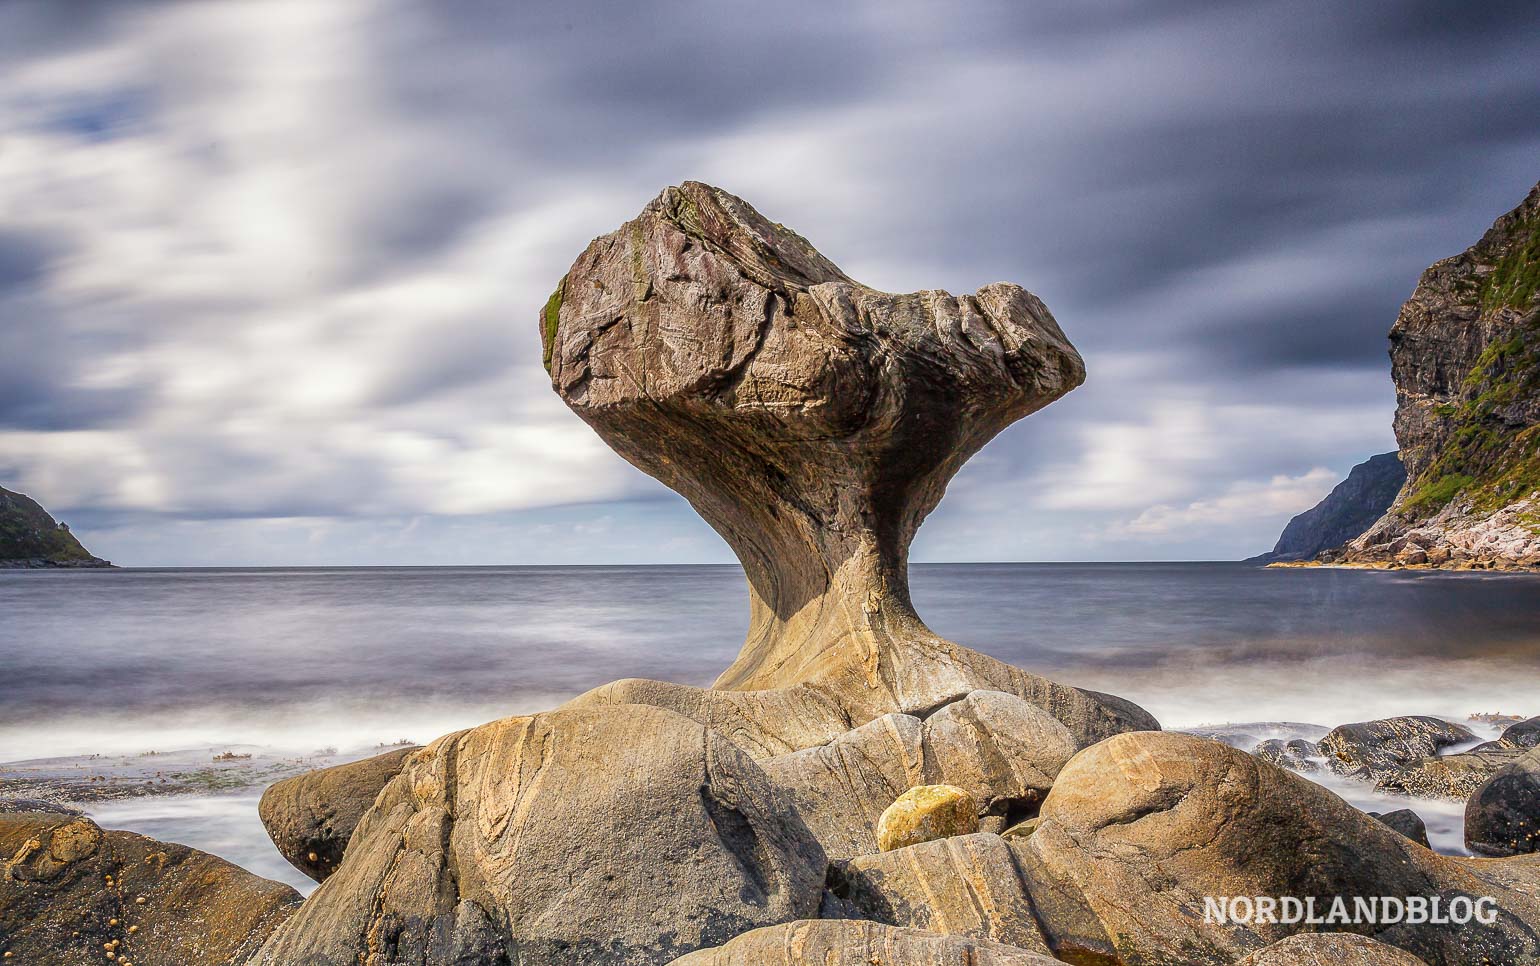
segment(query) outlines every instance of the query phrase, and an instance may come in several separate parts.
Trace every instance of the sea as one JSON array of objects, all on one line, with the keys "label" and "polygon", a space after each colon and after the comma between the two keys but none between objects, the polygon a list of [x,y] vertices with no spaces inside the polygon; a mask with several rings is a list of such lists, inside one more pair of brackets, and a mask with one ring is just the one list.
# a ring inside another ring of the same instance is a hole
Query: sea
[{"label": "sea", "polygon": [[[706,686],[733,660],[748,625],[746,583],[737,566],[217,569],[128,569],[104,571],[0,571],[0,762],[231,747],[262,749],[265,754],[356,756],[398,741],[418,742],[499,717],[542,710],[612,679],[639,676]],[[1123,695],[1151,711],[1167,729],[1232,728],[1258,734],[1277,721],[1282,733],[1395,715],[1428,714],[1463,723],[1475,713],[1540,714],[1540,575],[1264,568],[1235,563],[918,564],[911,569],[912,599],[928,626],[945,637],[1059,681]],[[86,808],[101,823],[195,846],[306,890],[314,886],[277,856],[255,815],[259,788],[97,803]],[[1460,804],[1378,796],[1361,783],[1324,779],[1356,805],[1381,811],[1413,804],[1443,851],[1460,852]]]}]

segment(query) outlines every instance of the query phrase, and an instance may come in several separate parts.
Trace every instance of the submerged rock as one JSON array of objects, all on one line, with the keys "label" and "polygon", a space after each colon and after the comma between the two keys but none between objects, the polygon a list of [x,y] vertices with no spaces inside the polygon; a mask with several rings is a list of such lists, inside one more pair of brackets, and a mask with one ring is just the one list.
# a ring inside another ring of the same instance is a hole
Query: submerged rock
[{"label": "submerged rock", "polygon": [[1540,715],[1514,724],[1508,727],[1498,739],[1498,743],[1506,747],[1526,749],[1533,748],[1540,746]]},{"label": "submerged rock", "polygon": [[922,785],[908,790],[883,811],[879,819],[876,834],[878,848],[884,852],[951,836],[970,834],[979,830],[978,806],[976,801],[965,789],[944,785]]},{"label": "submerged rock", "polygon": [[818,844],[761,769],[735,745],[683,716],[661,708],[573,709],[502,720],[440,739],[409,757],[359,823],[341,864],[253,961],[271,966],[340,966],[361,961],[418,964],[518,962],[524,966],[662,963],[759,926],[817,915],[827,862]]},{"label": "submerged rock", "polygon": [[1378,780],[1395,775],[1408,766],[1434,756],[1441,748],[1477,740],[1477,736],[1466,727],[1427,716],[1404,716],[1339,726],[1320,740],[1318,746],[1331,771],[1345,776]]},{"label": "submerged rock", "polygon": [[819,920],[788,923],[747,932],[719,948],[702,950],[675,960],[675,966],[876,966],[1058,966],[1058,960],[1038,953],[993,942],[851,920]]},{"label": "submerged rock", "polygon": [[1294,739],[1286,741],[1279,739],[1270,739],[1260,743],[1253,749],[1252,754],[1265,761],[1288,770],[1304,773],[1320,771],[1320,764],[1316,759],[1321,758],[1321,751],[1317,744],[1303,739]]},{"label": "submerged rock", "polygon": [[299,870],[319,883],[332,873],[341,862],[346,845],[363,813],[370,807],[383,786],[401,770],[406,757],[419,746],[409,746],[365,759],[314,771],[278,781],[264,790],[259,805],[259,816],[281,855]]},{"label": "submerged rock", "polygon": [[256,876],[220,859],[184,846],[160,842],[129,832],[102,829],[88,817],[54,812],[0,812],[0,856],[8,857],[0,867],[0,945],[9,963],[75,966],[102,963],[108,951],[125,963],[215,966],[243,962],[298,906],[301,898],[291,887]]},{"label": "submerged rock", "polygon": [[1204,897],[1313,897],[1323,914],[1337,897],[1493,897],[1497,905],[1494,924],[1406,923],[1359,927],[1381,941],[1410,951],[1432,963],[1531,962],[1540,957],[1540,941],[1533,924],[1540,921],[1540,866],[1513,867],[1437,855],[1353,808],[1321,786],[1225,745],[1185,735],[1142,733],[1116,736],[1078,754],[1064,769],[1043,806],[1039,828],[1017,846],[1033,904],[1057,954],[1061,959],[1134,963],[1229,964],[1305,927],[1253,922],[1206,922]]},{"label": "submerged rock", "polygon": [[1499,857],[1540,852],[1540,750],[1534,750],[1502,769],[1475,790],[1466,803],[1464,835],[1467,847],[1480,854]]},{"label": "submerged rock", "polygon": [[1462,753],[1427,758],[1377,779],[1376,785],[1386,791],[1428,798],[1446,798],[1464,801],[1483,783],[1524,754],[1522,749],[1481,746]]},{"label": "submerged rock", "polygon": [[1368,815],[1405,836],[1412,841],[1426,848],[1431,848],[1425,823],[1419,815],[1410,808],[1394,810],[1386,813],[1368,812]]},{"label": "submerged rock", "polygon": [[684,495],[735,551],[749,579],[751,619],[747,642],[711,690],[641,681],[621,681],[578,699],[573,705],[626,703],[668,706],[707,725],[761,758],[827,743],[852,728],[891,712],[923,715],[978,688],[1009,692],[1037,704],[1067,727],[1081,746],[1117,732],[1159,727],[1147,713],[1122,699],[1055,684],[939,638],[926,628],[910,604],[906,556],[914,533],[962,464],[1001,429],[1077,387],[1085,376],[1081,360],[1043,304],[1018,286],[999,283],[962,297],[930,290],[902,296],[879,292],[850,279],[802,238],[721,189],[692,182],[665,190],[632,221],[591,243],[572,266],[540,317],[553,388],[622,457]]}]

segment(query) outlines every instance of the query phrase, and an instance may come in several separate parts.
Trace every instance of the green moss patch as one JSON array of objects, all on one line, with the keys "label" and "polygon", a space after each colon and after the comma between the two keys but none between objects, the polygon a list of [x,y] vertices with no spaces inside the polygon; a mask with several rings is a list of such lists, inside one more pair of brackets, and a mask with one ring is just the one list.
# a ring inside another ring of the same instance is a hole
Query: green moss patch
[{"label": "green moss patch", "polygon": [[559,314],[563,299],[566,277],[564,276],[541,310],[540,317],[540,328],[542,340],[543,363],[547,373],[551,371],[552,356],[559,323]]}]

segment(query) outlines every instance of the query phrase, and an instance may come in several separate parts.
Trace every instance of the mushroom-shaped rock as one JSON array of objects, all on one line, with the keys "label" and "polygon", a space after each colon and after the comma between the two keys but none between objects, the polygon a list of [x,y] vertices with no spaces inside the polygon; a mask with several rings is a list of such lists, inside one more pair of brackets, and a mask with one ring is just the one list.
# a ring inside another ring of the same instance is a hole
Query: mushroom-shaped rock
[{"label": "mushroom-shaped rock", "polygon": [[656,707],[569,709],[501,720],[442,738],[410,756],[359,823],[340,866],[253,960],[271,966],[380,963],[661,964],[697,948],[719,945],[745,930],[817,914],[827,862],[823,852],[759,767],[735,745],[682,715]]},{"label": "mushroom-shaped rock", "polygon": [[9,963],[85,964],[103,962],[108,948],[126,962],[213,966],[244,961],[299,906],[300,896],[289,886],[253,875],[221,859],[184,846],[159,842],[131,832],[102,829],[87,817],[55,812],[0,813],[0,942]]},{"label": "mushroom-shaped rock", "polygon": [[1040,929],[1011,847],[1000,837],[989,832],[947,838],[832,864],[829,877],[829,892],[824,905],[824,918],[864,919],[945,934],[989,940],[1049,954],[1049,947]]},{"label": "mushroom-shaped rock", "polygon": [[884,810],[879,819],[876,832],[877,846],[883,852],[947,837],[974,833],[979,830],[978,806],[976,801],[966,790],[950,785],[920,785],[909,789]]},{"label": "mushroom-shaped rock", "polygon": [[1056,685],[937,638],[911,608],[907,579],[908,544],[958,468],[1001,429],[1080,385],[1083,364],[1042,302],[1018,286],[1000,283],[960,297],[933,290],[894,296],[851,280],[802,238],[721,189],[692,182],[666,189],[633,220],[591,243],[573,265],[540,315],[553,388],[620,455],[685,496],[736,552],[749,580],[751,616],[747,642],[715,687],[737,692],[802,689],[794,698],[707,697],[649,682],[620,682],[576,703],[654,703],[690,714],[758,754],[809,747],[888,712],[920,713],[981,687],[1011,692],[1045,708],[1086,744],[1117,732],[1158,727],[1146,712],[1121,699]]},{"label": "mushroom-shaped rock", "polygon": [[1273,944],[1239,961],[1235,966],[1428,966],[1423,960],[1401,949],[1358,935],[1346,933],[1319,933],[1297,935]]},{"label": "mushroom-shaped rock", "polygon": [[418,749],[415,745],[364,759],[298,775],[276,782],[265,790],[258,805],[259,816],[278,851],[300,871],[320,883],[342,862],[343,852],[360,818],[373,803],[381,789],[400,771],[407,755]]},{"label": "mushroom-shaped rock", "polygon": [[1467,846],[1477,853],[1499,857],[1540,852],[1540,749],[1530,752],[1498,772],[1476,789],[1466,803],[1464,833]]},{"label": "mushroom-shaped rock", "polygon": [[[1320,916],[1332,916],[1334,900],[1349,903],[1342,915],[1353,916],[1352,897],[1438,898],[1443,911],[1460,902],[1456,915],[1351,926],[1435,964],[1539,962],[1540,866],[1526,860],[1463,860],[1437,855],[1362,813],[1317,784],[1219,743],[1181,734],[1140,733],[1116,736],[1080,753],[1066,765],[1042,807],[1040,824],[1030,838],[1014,844],[1040,920],[1061,958],[1147,963],[1226,964],[1296,932],[1320,930],[1323,924],[1269,922],[1264,915],[1241,921],[1211,914],[1204,898],[1261,897],[1313,900]],[[1495,921],[1484,924],[1472,915],[1470,904],[1491,896]]]},{"label": "mushroom-shaped rock", "polygon": [[813,920],[761,928],[745,933],[719,948],[701,950],[674,961],[674,966],[886,966],[1058,966],[1058,960],[1035,952],[988,941],[853,920]]}]

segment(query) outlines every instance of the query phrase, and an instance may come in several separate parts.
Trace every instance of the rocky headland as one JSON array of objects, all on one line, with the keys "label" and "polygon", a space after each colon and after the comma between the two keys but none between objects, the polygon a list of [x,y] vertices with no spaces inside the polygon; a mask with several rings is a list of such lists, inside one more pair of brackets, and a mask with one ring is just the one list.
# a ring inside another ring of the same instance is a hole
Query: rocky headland
[{"label": "rocky headland", "polygon": [[[961,465],[1000,430],[1076,388],[1085,376],[1081,360],[1043,303],[1017,285],[991,284],[970,295],[880,293],[849,278],[800,237],[719,188],[689,183],[665,190],[634,219],[588,245],[539,315],[551,383],[563,400],[624,458],[683,494],[739,555],[747,580],[752,625],[737,660],[708,689],[634,678],[608,684],[544,713],[504,718],[404,751],[277,783],[263,800],[263,818],[285,855],[322,883],[302,904],[275,884],[210,874],[198,893],[128,846],[97,859],[104,834],[75,816],[29,811],[0,816],[6,863],[0,915],[52,924],[104,915],[104,925],[7,931],[2,941],[25,962],[214,962],[294,966],[841,964],[1390,964],[1540,963],[1540,858],[1469,859],[1442,856],[1282,766],[1209,738],[1169,733],[1133,702],[1039,677],[942,638],[927,629],[908,596],[908,544]],[[1491,897],[1491,921],[1337,924],[1218,920],[1205,915],[1204,896],[1307,896],[1324,907],[1351,896]],[[219,924],[196,956],[107,931],[138,923],[82,886],[39,888],[37,874],[147,897],[164,921]],[[1367,768],[1441,746],[1453,732],[1413,720],[1350,730],[1340,744]]]},{"label": "rocky headland", "polygon": [[1390,333],[1392,373],[1397,393],[1395,431],[1408,478],[1386,513],[1361,534],[1321,557],[1326,563],[1501,570],[1540,567],[1540,188],[1538,184],[1516,209],[1500,217],[1473,247],[1430,266],[1401,310]]},{"label": "rocky headland", "polygon": [[1387,453],[1375,456],[1353,467],[1348,476],[1315,506],[1293,517],[1270,552],[1250,558],[1245,562],[1262,563],[1310,560],[1322,552],[1336,548],[1361,535],[1385,513],[1404,484],[1406,473],[1397,453]]},{"label": "rocky headland", "polygon": [[36,501],[23,494],[0,488],[0,568],[102,568],[112,566],[109,562],[90,554],[64,524],[58,522]]}]

